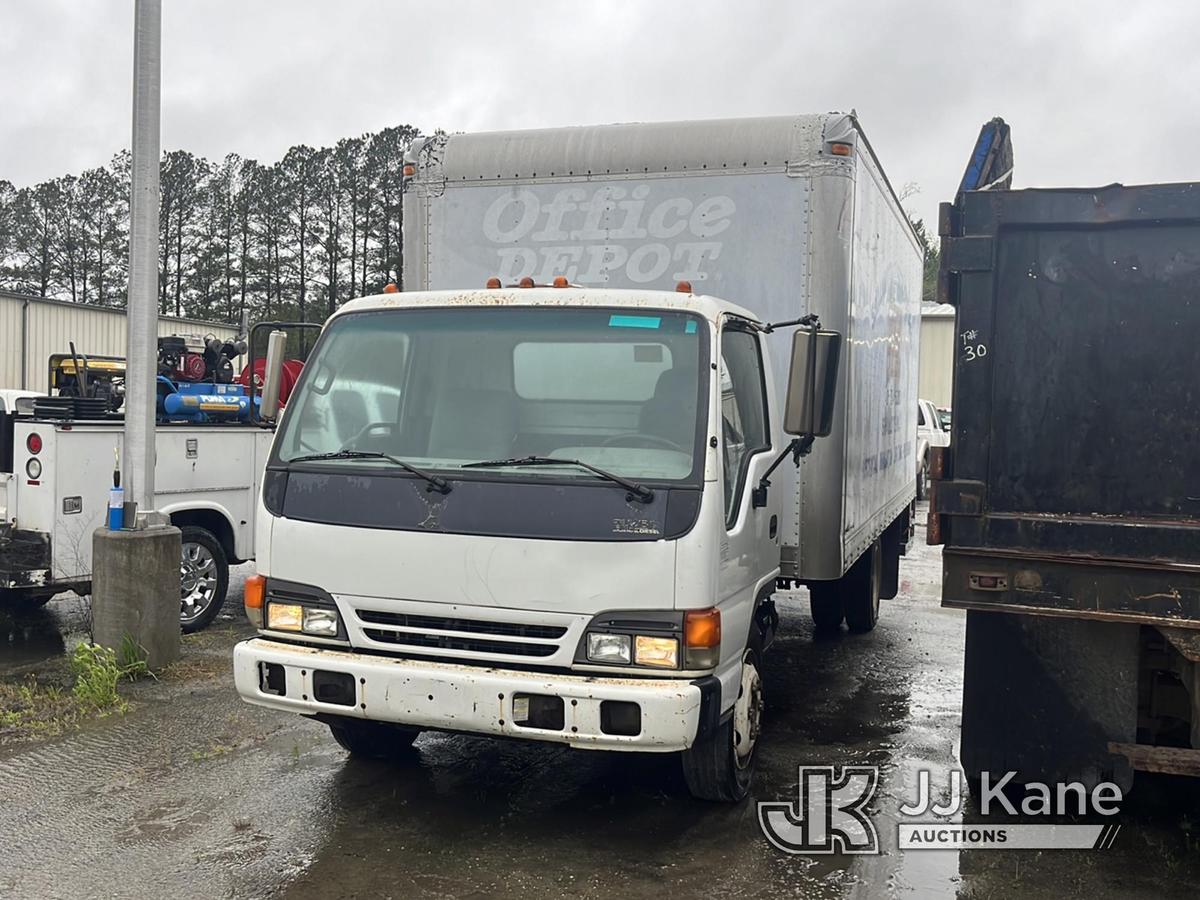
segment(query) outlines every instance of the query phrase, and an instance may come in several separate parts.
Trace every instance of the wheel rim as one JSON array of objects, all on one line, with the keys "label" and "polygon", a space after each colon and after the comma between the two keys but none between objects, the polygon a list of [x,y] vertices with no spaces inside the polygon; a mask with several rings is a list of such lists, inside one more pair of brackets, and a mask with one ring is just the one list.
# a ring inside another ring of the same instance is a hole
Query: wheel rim
[{"label": "wheel rim", "polygon": [[738,767],[745,768],[751,760],[761,729],[761,718],[763,702],[761,680],[751,654],[747,653],[743,661],[738,697],[734,707],[733,722],[733,747]]},{"label": "wheel rim", "polygon": [[181,580],[181,619],[185,622],[193,621],[201,616],[211,605],[216,596],[217,584],[217,568],[215,558],[208,548],[197,542],[183,542],[181,550],[180,576]]}]

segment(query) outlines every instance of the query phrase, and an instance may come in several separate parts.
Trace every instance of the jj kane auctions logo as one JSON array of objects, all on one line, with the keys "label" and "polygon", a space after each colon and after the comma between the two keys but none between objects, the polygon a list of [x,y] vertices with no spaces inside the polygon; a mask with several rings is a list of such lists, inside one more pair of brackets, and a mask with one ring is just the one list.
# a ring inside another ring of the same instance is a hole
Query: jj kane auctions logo
[{"label": "jj kane auctions logo", "polygon": [[[964,809],[963,773],[950,771],[946,803],[934,803],[930,772],[919,771],[916,798],[899,806],[898,849],[1106,849],[1112,845],[1121,826],[1114,824],[1083,824],[1037,821],[1039,817],[1095,816],[1108,817],[1118,813],[1122,795],[1118,785],[1104,781],[1089,788],[1080,782],[1049,784],[1034,782],[1023,785],[1024,798],[1012,799],[1014,772],[995,779],[987,772],[982,773],[977,803],[982,823],[958,824]],[[879,854],[880,838],[868,810],[880,786],[879,768],[866,766],[800,766],[797,799],[793,802],[770,801],[757,804],[760,828],[773,846],[789,854]],[[986,821],[993,812],[1009,817],[1021,816],[1034,822]]]}]

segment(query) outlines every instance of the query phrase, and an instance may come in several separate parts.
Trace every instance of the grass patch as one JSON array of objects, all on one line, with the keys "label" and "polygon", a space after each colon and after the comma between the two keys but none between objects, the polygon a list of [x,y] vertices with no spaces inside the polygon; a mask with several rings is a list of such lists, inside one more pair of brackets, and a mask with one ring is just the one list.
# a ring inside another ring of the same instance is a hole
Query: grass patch
[{"label": "grass patch", "polygon": [[123,673],[114,650],[94,644],[80,643],[70,657],[70,669],[75,678],[74,696],[84,707],[96,712],[125,711],[127,706],[118,693],[117,685]]},{"label": "grass patch", "polygon": [[116,663],[120,670],[120,676],[130,681],[134,681],[141,677],[152,676],[147,663],[148,654],[144,647],[137,643],[129,634],[125,634],[122,639],[120,647],[116,650]]},{"label": "grass patch", "polygon": [[30,676],[18,683],[0,683],[0,743],[7,738],[36,737],[48,737],[57,735],[76,723],[81,716],[80,706],[72,693],[55,684],[40,683],[35,676]]},{"label": "grass patch", "polygon": [[145,650],[126,634],[117,650],[90,643],[80,643],[74,650],[70,658],[70,669],[75,678],[73,695],[86,709],[103,714],[112,711],[123,713],[128,707],[118,692],[117,685],[123,679],[133,681],[150,673],[147,664]]},{"label": "grass patch", "polygon": [[[170,682],[230,677],[231,668],[229,656],[209,651],[193,652],[168,666],[158,675],[148,669],[146,650],[127,634],[116,651],[86,642],[73,647],[65,657],[50,661],[40,675],[30,675],[21,680],[0,681],[0,745],[56,736],[90,718],[128,712],[129,704],[121,695],[120,683],[148,677]],[[231,630],[216,635],[225,643],[236,636]],[[226,752],[228,748],[214,747],[204,758]]]}]

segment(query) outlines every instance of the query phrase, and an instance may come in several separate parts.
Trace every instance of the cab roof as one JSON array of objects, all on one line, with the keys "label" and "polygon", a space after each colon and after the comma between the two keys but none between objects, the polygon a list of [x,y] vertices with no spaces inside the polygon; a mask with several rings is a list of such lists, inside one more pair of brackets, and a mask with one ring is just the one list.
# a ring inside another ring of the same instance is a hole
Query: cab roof
[{"label": "cab roof", "polygon": [[381,293],[353,300],[340,307],[329,320],[348,313],[404,308],[568,306],[643,309],[654,309],[692,313],[715,323],[722,314],[729,314],[754,322],[760,322],[758,317],[743,307],[709,295],[658,290],[534,287]]}]

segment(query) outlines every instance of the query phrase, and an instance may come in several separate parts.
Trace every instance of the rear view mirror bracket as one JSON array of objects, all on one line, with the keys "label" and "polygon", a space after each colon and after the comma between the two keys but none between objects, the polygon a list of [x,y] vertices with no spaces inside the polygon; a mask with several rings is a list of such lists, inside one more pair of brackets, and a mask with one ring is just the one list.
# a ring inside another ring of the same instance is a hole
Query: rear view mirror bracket
[{"label": "rear view mirror bracket", "polygon": [[752,492],[752,504],[754,508],[761,508],[766,506],[767,500],[767,491],[770,485],[769,476],[779,467],[789,454],[792,456],[794,465],[799,467],[800,459],[809,453],[815,440],[815,435],[810,434],[794,438],[782,451],[764,474]]}]

